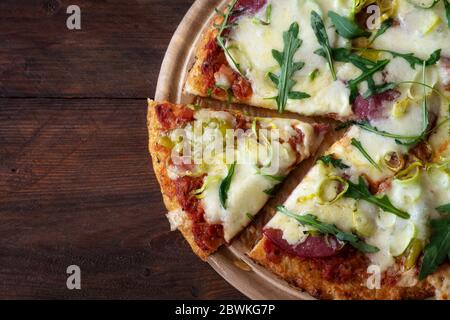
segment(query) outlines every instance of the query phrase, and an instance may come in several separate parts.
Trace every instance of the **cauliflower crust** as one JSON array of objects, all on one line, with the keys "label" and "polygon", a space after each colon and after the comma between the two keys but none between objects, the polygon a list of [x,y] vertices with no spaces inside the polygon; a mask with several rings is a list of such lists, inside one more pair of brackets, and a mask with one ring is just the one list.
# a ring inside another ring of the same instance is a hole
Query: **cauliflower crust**
[{"label": "cauliflower crust", "polygon": [[[176,197],[173,181],[171,181],[167,174],[166,162],[170,155],[170,151],[166,148],[162,148],[157,144],[158,138],[161,134],[161,126],[156,115],[155,108],[159,103],[149,100],[148,105],[147,123],[149,134],[149,149],[152,160],[155,175],[160,185],[164,203],[168,211],[172,211],[182,208]],[[177,227],[191,247],[195,254],[205,261],[210,254],[211,254],[218,249],[207,251],[197,246],[192,229],[194,223],[185,215],[181,224],[177,226]],[[181,105],[170,104],[176,108],[181,108]]]},{"label": "cauliflower crust", "polygon": [[434,293],[434,287],[427,281],[417,282],[415,286],[409,287],[401,287],[395,284],[383,283],[381,289],[373,290],[369,289],[366,285],[367,281],[367,275],[356,275],[347,281],[341,282],[327,280],[323,278],[321,270],[317,266],[312,259],[299,259],[280,252],[281,258],[275,262],[270,260],[265,249],[265,243],[270,240],[264,236],[249,254],[252,259],[268,269],[289,283],[304,290],[313,296],[320,299],[380,300],[421,299],[432,297]]}]

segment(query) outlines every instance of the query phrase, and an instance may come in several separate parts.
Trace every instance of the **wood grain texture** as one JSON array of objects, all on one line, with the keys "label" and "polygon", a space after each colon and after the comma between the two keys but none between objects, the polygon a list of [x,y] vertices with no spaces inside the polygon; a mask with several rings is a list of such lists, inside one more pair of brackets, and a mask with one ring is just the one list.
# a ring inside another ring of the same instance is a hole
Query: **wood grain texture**
[{"label": "wood grain texture", "polygon": [[[165,299],[240,299],[245,297],[229,285],[207,265],[194,256],[180,235],[169,232],[159,188],[153,174],[147,149],[146,102],[145,97],[152,96],[164,51],[177,25],[193,1],[184,0],[146,1],[107,0],[103,1],[77,0],[82,10],[82,31],[70,32],[65,28],[65,11],[68,1],[2,0],[0,6],[0,175],[0,298],[32,298],[47,299],[74,298],[117,299],[136,298]],[[69,291],[66,287],[66,267],[72,264],[80,265],[82,273],[82,291]]]},{"label": "wood grain texture", "polygon": [[[1,0],[0,5],[0,97],[96,97],[145,98],[153,95],[161,62],[168,44],[179,22],[194,1],[190,0],[110,0],[104,1],[82,0],[73,1],[65,0]],[[66,12],[67,7],[75,2],[81,9],[81,30],[72,31],[67,29],[66,20],[69,16]]]}]

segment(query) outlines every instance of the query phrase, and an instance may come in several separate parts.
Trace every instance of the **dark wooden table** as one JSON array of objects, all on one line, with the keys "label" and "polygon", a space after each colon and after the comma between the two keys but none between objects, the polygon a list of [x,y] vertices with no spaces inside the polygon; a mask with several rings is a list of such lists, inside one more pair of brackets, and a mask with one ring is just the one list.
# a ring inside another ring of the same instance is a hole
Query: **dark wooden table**
[{"label": "dark wooden table", "polygon": [[[235,299],[244,297],[221,278],[207,265],[195,257],[179,234],[170,232],[157,183],[154,177],[147,149],[146,112],[146,97],[153,97],[161,62],[171,36],[194,0],[0,0],[0,298],[68,298]],[[68,30],[66,9],[71,3],[81,7],[81,30]],[[78,265],[81,269],[81,290],[68,290],[66,286],[68,265]]]}]

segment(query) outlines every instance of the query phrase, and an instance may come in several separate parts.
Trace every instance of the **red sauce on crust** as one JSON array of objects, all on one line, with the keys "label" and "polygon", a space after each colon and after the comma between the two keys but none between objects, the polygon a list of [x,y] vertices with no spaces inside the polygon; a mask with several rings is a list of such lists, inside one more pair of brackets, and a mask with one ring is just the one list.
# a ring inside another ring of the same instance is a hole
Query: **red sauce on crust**
[{"label": "red sauce on crust", "polygon": [[282,261],[283,256],[287,256],[292,258],[299,259],[302,261],[307,261],[313,264],[315,270],[319,270],[321,272],[321,276],[326,280],[337,283],[342,283],[348,281],[357,276],[364,277],[368,263],[365,256],[349,246],[345,246],[334,255],[326,257],[301,257],[286,250],[275,243],[266,235],[264,245],[264,249],[267,259],[273,263],[277,264]]},{"label": "red sauce on crust", "polygon": [[205,87],[206,85],[205,92],[209,89],[214,90],[215,86],[215,79],[214,74],[220,70],[220,68],[223,64],[227,64],[226,58],[224,53],[218,44],[215,37],[212,37],[208,42],[205,47],[206,54],[203,62],[201,66],[201,71],[205,79]]},{"label": "red sauce on crust", "polygon": [[250,97],[251,97],[253,93],[251,85],[249,81],[244,78],[238,75],[236,79],[233,83],[231,87],[232,88],[233,96],[239,100],[242,100],[240,101],[246,100]]},{"label": "red sauce on crust", "polygon": [[236,118],[236,124],[235,128],[236,130],[240,129],[245,130],[249,129],[251,126],[251,124],[249,120],[242,116],[238,114],[235,118]]},{"label": "red sauce on crust", "polygon": [[220,88],[216,87],[216,80],[215,75],[219,72],[225,76],[229,81],[231,85],[231,91],[234,97],[240,100],[247,100],[253,93],[250,82],[236,72],[229,66],[222,48],[218,45],[215,37],[209,40],[205,47],[205,57],[201,66],[201,70],[204,80],[204,91],[206,92],[211,91],[215,96],[222,97],[226,97],[227,93],[226,91]]},{"label": "red sauce on crust", "polygon": [[320,268],[323,278],[329,281],[337,283],[343,283],[348,281],[357,276],[365,275],[367,266],[367,261],[364,255],[361,254],[352,248],[346,246],[338,255],[327,258],[319,259],[314,259],[315,264]]},{"label": "red sauce on crust", "polygon": [[212,225],[205,222],[203,223],[195,223],[192,229],[195,241],[200,248],[207,251],[216,249],[220,245],[223,243],[223,225]]},{"label": "red sauce on crust", "polygon": [[294,151],[296,151],[298,150],[298,146],[302,146],[303,144],[304,139],[304,135],[302,131],[299,129],[294,127],[294,129],[296,133],[296,135],[292,136],[289,140],[288,142]]},{"label": "red sauce on crust", "polygon": [[176,196],[182,208],[189,216],[193,224],[192,230],[195,241],[200,248],[207,251],[215,249],[223,242],[223,225],[213,225],[206,222],[204,218],[204,208],[202,207],[200,202],[196,197],[192,195],[192,191],[200,188],[203,184],[204,177],[188,177],[184,176],[174,181],[176,193]]},{"label": "red sauce on crust", "polygon": [[203,183],[204,177],[189,177],[185,176],[179,178],[174,181],[176,192],[177,199],[181,206],[183,210],[189,214],[193,222],[204,222],[204,210],[199,201],[192,193],[193,191],[198,189],[202,187]]},{"label": "red sauce on crust", "polygon": [[160,124],[161,124],[161,129],[166,131],[171,130],[178,128],[184,124],[188,122],[193,121],[194,117],[194,111],[189,108],[185,106],[179,106],[175,107],[168,103],[163,104],[159,104],[155,107],[156,115]]}]

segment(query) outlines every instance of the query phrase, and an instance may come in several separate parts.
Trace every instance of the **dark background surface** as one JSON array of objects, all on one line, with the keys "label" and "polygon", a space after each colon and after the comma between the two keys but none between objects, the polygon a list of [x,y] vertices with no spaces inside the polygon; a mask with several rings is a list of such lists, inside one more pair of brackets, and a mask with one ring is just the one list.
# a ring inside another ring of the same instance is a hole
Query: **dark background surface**
[{"label": "dark background surface", "polygon": [[[41,299],[66,298],[236,299],[244,297],[228,284],[207,265],[194,256],[180,235],[170,232],[158,185],[153,174],[147,149],[146,112],[146,98],[154,95],[159,68],[170,38],[193,0],[74,0],[0,0],[0,298],[37,298]],[[66,28],[66,7],[72,4],[80,5],[82,30],[71,31]],[[66,268],[73,264],[81,266],[81,290],[66,289]]]}]

